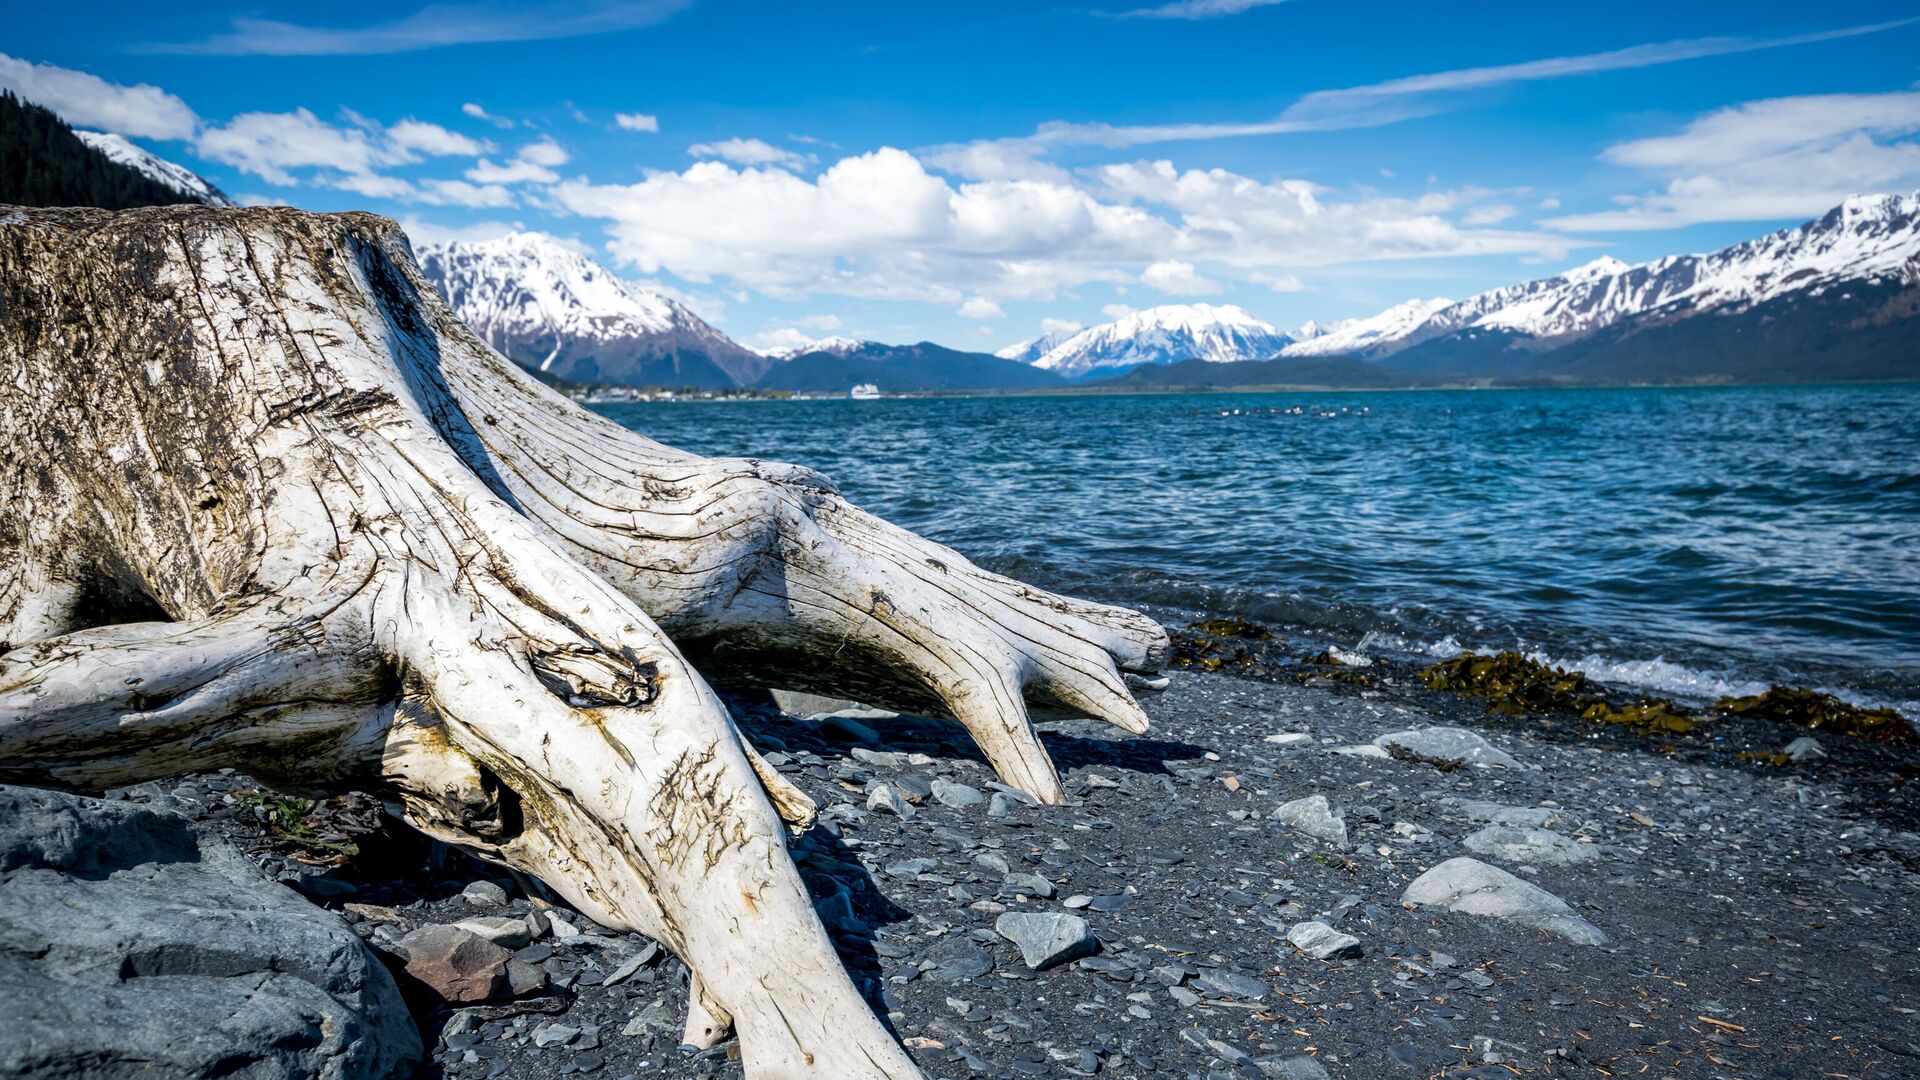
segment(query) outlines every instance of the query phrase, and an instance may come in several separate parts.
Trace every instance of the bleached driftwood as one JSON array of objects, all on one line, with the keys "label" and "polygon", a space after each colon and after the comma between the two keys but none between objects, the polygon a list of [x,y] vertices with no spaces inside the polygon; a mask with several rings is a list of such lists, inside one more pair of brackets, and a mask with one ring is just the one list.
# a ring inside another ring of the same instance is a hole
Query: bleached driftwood
[{"label": "bleached driftwood", "polygon": [[1124,676],[1158,669],[1166,638],[1142,615],[1034,591],[852,507],[812,471],[746,459],[699,459],[632,434],[549,392],[465,330],[424,283],[397,228],[370,215],[173,208],[122,213],[0,210],[0,780],[90,789],[227,766],[300,787],[380,783],[419,829],[540,878],[598,921],[658,937],[696,974],[687,1038],[707,1046],[737,1029],[751,1077],[908,1077],[920,1074],[863,1003],[840,965],[786,851],[782,821],[807,822],[812,804],[756,756],[676,642],[716,674],[958,718],[1008,782],[1057,802],[1059,778],[1029,723],[1029,706],[1102,717],[1134,732],[1146,728]]}]

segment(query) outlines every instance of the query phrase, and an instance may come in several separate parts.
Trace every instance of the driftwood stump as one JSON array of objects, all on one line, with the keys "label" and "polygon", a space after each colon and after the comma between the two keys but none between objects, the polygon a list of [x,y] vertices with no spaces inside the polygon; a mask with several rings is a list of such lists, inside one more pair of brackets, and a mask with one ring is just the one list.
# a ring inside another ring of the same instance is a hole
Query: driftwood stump
[{"label": "driftwood stump", "polygon": [[582,410],[498,356],[457,321],[418,272],[403,234],[374,215],[176,208],[125,212],[0,210],[0,780],[86,790],[229,766],[300,788],[370,784],[390,794],[416,828],[539,878],[606,926],[648,933],[679,953],[695,975],[688,1040],[708,1046],[737,1029],[750,1077],[915,1077],[921,1075],[851,986],[787,853],[784,824],[809,821],[811,802],[757,757],[688,656],[713,675],[957,718],[1005,779],[1047,802],[1062,798],[1058,775],[1030,724],[1030,709],[1098,716],[1136,733],[1147,726],[1125,680],[1157,671],[1167,643],[1158,625],[1136,613],[1055,596],[980,570],[956,553],[855,509],[813,471],[753,460],[699,458],[660,445]]}]

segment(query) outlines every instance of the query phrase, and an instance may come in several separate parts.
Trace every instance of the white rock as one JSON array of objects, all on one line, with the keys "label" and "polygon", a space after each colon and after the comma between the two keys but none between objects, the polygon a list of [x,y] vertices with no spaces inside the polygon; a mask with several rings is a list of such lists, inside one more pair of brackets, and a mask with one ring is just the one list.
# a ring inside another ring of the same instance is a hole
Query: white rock
[{"label": "white rock", "polygon": [[1396,745],[1428,757],[1463,760],[1478,767],[1524,768],[1519,760],[1495,747],[1479,734],[1462,728],[1447,726],[1433,726],[1388,733],[1375,738],[1374,745],[1384,752],[1387,747]]},{"label": "white rock", "polygon": [[1062,913],[1011,912],[1001,915],[995,922],[994,931],[1018,947],[1027,966],[1038,971],[1094,954],[1099,945],[1086,920],[1078,916]]},{"label": "white rock", "polygon": [[1274,813],[1274,818],[1293,829],[1323,841],[1343,845],[1348,842],[1347,828],[1343,818],[1333,810],[1327,799],[1321,795],[1314,795],[1283,804]]},{"label": "white rock", "polygon": [[490,916],[461,920],[454,924],[456,928],[465,930],[504,948],[517,949],[530,944],[534,937],[533,930],[523,918]]},{"label": "white rock", "polygon": [[1541,828],[1519,828],[1501,825],[1491,825],[1468,836],[1462,845],[1477,853],[1494,856],[1510,862],[1540,865],[1569,865],[1593,861],[1599,857],[1600,849],[1596,845],[1572,839],[1554,831]]},{"label": "white rock", "polygon": [[1801,736],[1788,744],[1783,751],[1792,762],[1799,763],[1816,758],[1821,758],[1827,756],[1820,745],[1812,736]]},{"label": "white rock", "polygon": [[1285,732],[1267,735],[1263,741],[1276,746],[1285,747],[1296,746],[1312,742],[1311,734],[1300,732]]},{"label": "white rock", "polygon": [[1370,759],[1389,759],[1390,755],[1380,746],[1368,744],[1333,746],[1329,752],[1342,755]]},{"label": "white rock", "polygon": [[866,804],[867,810],[893,814],[904,819],[912,817],[915,813],[914,808],[903,799],[886,784],[878,784],[872,789]]},{"label": "white rock", "polygon": [[1358,956],[1362,950],[1361,942],[1355,937],[1336,930],[1324,922],[1313,920],[1294,924],[1287,936],[1287,941],[1306,955],[1322,960],[1335,960]]},{"label": "white rock", "polygon": [[1402,904],[1439,907],[1456,912],[1506,920],[1555,934],[1577,944],[1604,945],[1608,938],[1554,895],[1503,870],[1467,857],[1459,857],[1439,864],[1416,878],[1403,893]]},{"label": "white rock", "polygon": [[1448,797],[1442,800],[1443,805],[1460,809],[1472,820],[1519,828],[1547,828],[1564,818],[1564,812],[1556,808],[1546,807],[1517,807],[1486,801]]}]

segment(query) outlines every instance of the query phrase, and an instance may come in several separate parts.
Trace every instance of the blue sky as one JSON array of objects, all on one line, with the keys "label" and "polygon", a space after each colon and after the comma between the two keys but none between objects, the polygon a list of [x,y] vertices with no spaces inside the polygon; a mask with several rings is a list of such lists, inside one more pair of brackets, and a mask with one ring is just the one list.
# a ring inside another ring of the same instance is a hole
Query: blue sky
[{"label": "blue sky", "polygon": [[1107,6],[726,3],[715,0],[592,0],[574,4],[336,4],[314,17],[314,5],[39,5],[10,12],[0,46],[0,82],[88,127],[109,128],[204,174],[235,196],[323,210],[369,208],[402,220],[419,240],[530,228],[575,241],[624,274],[668,289],[734,336],[757,345],[825,332],[986,348],[1162,302],[1236,303],[1280,326],[1370,313],[1413,296],[1459,296],[1610,255],[1631,261],[1719,246],[1810,217],[1850,192],[1920,188],[1920,24],[1910,3],[1393,4],[1300,0],[1127,0]]}]

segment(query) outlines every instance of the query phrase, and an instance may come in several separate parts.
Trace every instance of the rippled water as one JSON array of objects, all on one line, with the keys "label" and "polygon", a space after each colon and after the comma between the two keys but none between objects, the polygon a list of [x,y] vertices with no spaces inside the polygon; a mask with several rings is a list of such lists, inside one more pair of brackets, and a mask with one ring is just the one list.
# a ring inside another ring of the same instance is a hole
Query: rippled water
[{"label": "rippled water", "polygon": [[1920,712],[1920,386],[991,398],[603,406],[615,420],[690,451],[787,459],[822,469],[856,502],[1004,572],[1081,595],[1244,616],[1403,653],[1517,647],[1582,666],[1591,674],[1697,697],[1784,680],[1849,691],[1849,696]]}]

